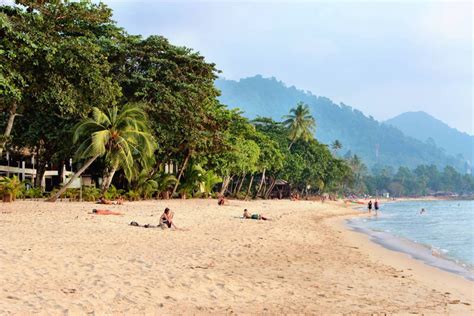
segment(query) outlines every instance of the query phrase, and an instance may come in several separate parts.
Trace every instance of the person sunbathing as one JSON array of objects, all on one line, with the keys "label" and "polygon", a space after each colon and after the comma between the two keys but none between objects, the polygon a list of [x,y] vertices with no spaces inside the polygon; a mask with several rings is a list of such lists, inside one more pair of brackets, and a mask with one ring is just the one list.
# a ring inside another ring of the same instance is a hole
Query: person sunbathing
[{"label": "person sunbathing", "polygon": [[169,228],[173,227],[176,229],[178,229],[174,223],[173,220],[174,214],[175,213],[171,212],[169,208],[165,208],[164,212],[163,213],[160,218],[160,226],[164,228]]},{"label": "person sunbathing", "polygon": [[121,213],[103,209],[93,209],[92,212],[92,214],[99,215],[124,215]]},{"label": "person sunbathing", "polygon": [[115,205],[122,205],[123,203],[123,198],[119,198],[115,201],[108,200],[103,197],[101,197],[97,202],[97,204]]},{"label": "person sunbathing", "polygon": [[269,218],[262,216],[264,215],[258,214],[252,214],[250,215],[247,209],[244,209],[243,218],[246,219],[264,220],[270,220]]}]

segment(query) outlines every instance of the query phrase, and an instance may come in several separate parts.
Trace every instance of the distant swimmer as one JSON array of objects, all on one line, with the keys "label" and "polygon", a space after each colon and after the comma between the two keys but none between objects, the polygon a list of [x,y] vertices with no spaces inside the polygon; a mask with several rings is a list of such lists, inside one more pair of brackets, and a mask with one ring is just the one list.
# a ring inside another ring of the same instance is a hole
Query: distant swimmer
[{"label": "distant swimmer", "polygon": [[421,214],[425,213],[425,209],[423,207],[420,212],[420,214]]},{"label": "distant swimmer", "polygon": [[370,215],[372,208],[372,202],[371,199],[368,203],[368,209]]}]

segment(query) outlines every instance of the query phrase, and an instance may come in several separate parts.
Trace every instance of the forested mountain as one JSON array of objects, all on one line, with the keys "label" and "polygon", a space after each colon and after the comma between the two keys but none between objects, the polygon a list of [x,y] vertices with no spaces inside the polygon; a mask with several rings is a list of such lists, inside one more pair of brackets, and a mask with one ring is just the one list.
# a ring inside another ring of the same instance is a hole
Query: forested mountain
[{"label": "forested mountain", "polygon": [[444,151],[435,145],[406,136],[398,129],[389,125],[381,123],[370,117],[365,116],[362,112],[342,103],[338,105],[327,98],[314,95],[310,92],[300,90],[293,86],[289,87],[282,82],[274,78],[264,78],[259,75],[237,81],[218,79],[215,84],[221,91],[220,101],[234,108],[240,108],[248,118],[263,116],[279,120],[296,104],[301,101],[309,105],[312,114],[316,119],[316,139],[325,144],[330,144],[336,140],[340,141],[344,147],[339,151],[339,155],[358,154],[369,167],[376,165],[385,165],[394,167],[405,166],[412,168],[422,164],[433,164],[441,168],[450,164],[462,172],[466,171],[465,161],[455,157],[447,155]]},{"label": "forested mountain", "polygon": [[474,155],[474,136],[469,135],[461,132],[456,129],[452,128],[443,122],[424,112],[406,112],[384,122],[401,130],[406,135],[431,144],[435,144],[440,147],[446,150],[447,154],[455,156],[461,154],[464,158],[472,163]]}]

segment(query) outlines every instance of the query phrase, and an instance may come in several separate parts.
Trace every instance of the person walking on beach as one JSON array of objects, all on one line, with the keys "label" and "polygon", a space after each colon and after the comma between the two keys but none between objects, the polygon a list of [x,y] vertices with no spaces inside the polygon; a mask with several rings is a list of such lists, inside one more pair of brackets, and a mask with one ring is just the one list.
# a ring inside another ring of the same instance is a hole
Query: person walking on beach
[{"label": "person walking on beach", "polygon": [[377,200],[375,200],[374,206],[375,212],[376,217],[378,214],[379,205]]},{"label": "person walking on beach", "polygon": [[372,202],[371,199],[368,203],[368,209],[370,215],[372,208]]}]

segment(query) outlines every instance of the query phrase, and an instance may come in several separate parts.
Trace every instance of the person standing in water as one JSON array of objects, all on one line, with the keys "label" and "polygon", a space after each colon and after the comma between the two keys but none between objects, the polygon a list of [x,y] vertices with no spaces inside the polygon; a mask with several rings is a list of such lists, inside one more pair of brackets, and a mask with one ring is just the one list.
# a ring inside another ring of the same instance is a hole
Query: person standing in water
[{"label": "person standing in water", "polygon": [[370,215],[372,208],[372,202],[371,199],[368,203],[368,209]]},{"label": "person standing in water", "polygon": [[425,210],[423,207],[420,212],[420,215],[424,213],[425,211]]},{"label": "person standing in water", "polygon": [[378,214],[379,205],[377,200],[375,200],[374,207],[375,211],[375,215],[379,215]]}]

